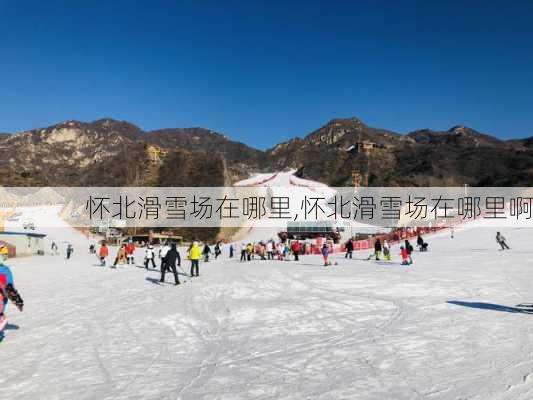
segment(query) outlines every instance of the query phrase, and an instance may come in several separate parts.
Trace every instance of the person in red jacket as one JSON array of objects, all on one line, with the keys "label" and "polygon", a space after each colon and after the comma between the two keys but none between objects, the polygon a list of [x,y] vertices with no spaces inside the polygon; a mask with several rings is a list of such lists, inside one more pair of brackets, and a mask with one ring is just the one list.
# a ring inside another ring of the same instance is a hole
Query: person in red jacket
[{"label": "person in red jacket", "polygon": [[135,245],[134,246],[133,242],[130,242],[128,243],[127,243],[125,248],[127,260],[127,264],[130,264],[135,265],[134,259]]},{"label": "person in red jacket", "polygon": [[293,241],[291,245],[291,250],[294,256],[294,261],[299,261],[299,254],[301,250],[301,246],[299,242],[300,241]]},{"label": "person in red jacket", "polygon": [[102,242],[99,252],[100,262],[101,262],[101,266],[105,266],[106,264],[106,258],[109,254],[109,251],[107,246],[105,242]]},{"label": "person in red jacket", "polygon": [[403,246],[400,247],[400,248],[402,260],[402,265],[410,265],[412,262],[412,260],[411,260],[407,249]]}]

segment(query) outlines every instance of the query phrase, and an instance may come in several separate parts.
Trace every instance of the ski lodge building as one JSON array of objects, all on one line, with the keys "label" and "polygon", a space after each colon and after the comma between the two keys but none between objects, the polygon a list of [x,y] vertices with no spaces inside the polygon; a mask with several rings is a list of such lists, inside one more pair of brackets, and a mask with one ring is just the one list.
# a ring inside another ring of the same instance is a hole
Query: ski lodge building
[{"label": "ski lodge building", "polygon": [[8,249],[8,257],[38,255],[44,255],[44,242],[45,234],[30,232],[18,232],[2,231],[0,234],[0,245],[6,245]]}]

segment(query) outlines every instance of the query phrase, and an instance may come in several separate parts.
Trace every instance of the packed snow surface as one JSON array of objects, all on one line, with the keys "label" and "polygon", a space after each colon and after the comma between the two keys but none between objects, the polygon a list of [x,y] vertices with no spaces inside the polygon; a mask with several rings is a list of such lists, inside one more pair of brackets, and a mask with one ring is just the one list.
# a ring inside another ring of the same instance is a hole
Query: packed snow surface
[{"label": "packed snow surface", "polygon": [[[414,254],[414,266],[399,266],[398,247],[393,247],[393,263],[364,261],[368,253],[355,253],[352,261],[335,254],[332,267],[324,267],[319,256],[303,256],[300,262],[258,261],[243,263],[228,259],[227,245],[221,259],[200,265],[200,277],[191,281],[188,275],[189,261],[183,260],[182,285],[158,284],[159,272],[129,265],[115,270],[97,266],[96,258],[88,254],[87,239],[66,226],[47,232],[58,242],[70,241],[76,247],[73,259],[49,255],[8,260],[26,305],[23,313],[8,305],[9,325],[0,348],[2,398],[22,400],[47,399],[397,399],[532,399],[533,391],[533,315],[515,309],[515,304],[533,301],[533,230],[504,230],[512,249],[499,252],[493,229],[479,228],[456,231],[453,240],[447,232],[428,238],[430,252]],[[137,252],[138,264],[142,262],[142,249]],[[167,283],[174,279],[167,274]]]}]

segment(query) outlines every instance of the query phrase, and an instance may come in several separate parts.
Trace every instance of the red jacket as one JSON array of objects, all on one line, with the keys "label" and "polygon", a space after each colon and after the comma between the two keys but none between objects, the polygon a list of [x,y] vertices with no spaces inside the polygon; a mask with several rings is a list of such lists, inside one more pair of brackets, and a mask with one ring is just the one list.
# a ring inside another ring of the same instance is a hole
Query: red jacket
[{"label": "red jacket", "polygon": [[105,245],[101,245],[99,253],[100,257],[107,257],[109,253],[108,251],[108,247]]},{"label": "red jacket", "polygon": [[296,241],[297,242],[293,242],[291,246],[291,250],[294,252],[300,252],[301,248],[300,243]]},{"label": "red jacket", "polygon": [[132,243],[128,243],[127,245],[126,243],[125,250],[127,255],[133,255],[133,254],[135,250],[135,245]]},{"label": "red jacket", "polygon": [[401,248],[401,253],[402,259],[407,260],[408,258],[408,253],[407,249],[403,248],[402,250]]}]

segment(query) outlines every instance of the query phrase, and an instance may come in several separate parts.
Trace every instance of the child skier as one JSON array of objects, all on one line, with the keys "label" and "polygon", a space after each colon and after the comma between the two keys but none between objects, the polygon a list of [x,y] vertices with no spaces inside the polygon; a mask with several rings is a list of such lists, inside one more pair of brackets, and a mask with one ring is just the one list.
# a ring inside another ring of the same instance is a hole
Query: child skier
[{"label": "child skier", "polygon": [[401,246],[400,249],[401,252],[400,252],[402,259],[402,265],[409,265],[413,262],[412,261],[409,256],[407,249],[403,246]]},{"label": "child skier", "polygon": [[155,258],[154,249],[152,245],[148,245],[146,250],[145,253],[145,259],[144,266],[145,264],[145,269],[148,269],[148,264],[151,262],[153,269],[156,269],[155,261],[154,258]]},{"label": "child skier", "polygon": [[108,247],[107,246],[105,242],[102,242],[99,252],[100,262],[101,266],[105,267],[106,263],[106,259],[109,253]]},{"label": "child skier", "polygon": [[131,241],[127,243],[125,247],[127,260],[127,264],[130,264],[135,265],[134,259],[135,245]]}]

